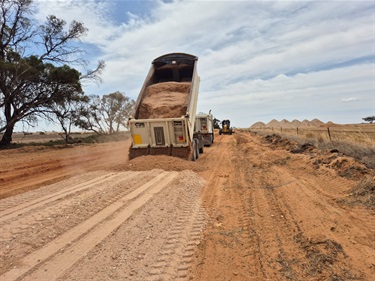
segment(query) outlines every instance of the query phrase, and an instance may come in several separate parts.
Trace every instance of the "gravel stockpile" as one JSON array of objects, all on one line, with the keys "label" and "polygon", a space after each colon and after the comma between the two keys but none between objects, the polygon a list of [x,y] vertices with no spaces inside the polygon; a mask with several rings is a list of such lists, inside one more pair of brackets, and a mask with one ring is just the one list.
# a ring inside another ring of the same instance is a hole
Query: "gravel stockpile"
[{"label": "gravel stockpile", "polygon": [[188,98],[191,86],[191,82],[164,82],[162,83],[154,84],[148,87],[146,91],[146,94],[140,106],[138,118],[142,119],[167,118],[180,117],[186,114],[187,107],[188,103]]}]

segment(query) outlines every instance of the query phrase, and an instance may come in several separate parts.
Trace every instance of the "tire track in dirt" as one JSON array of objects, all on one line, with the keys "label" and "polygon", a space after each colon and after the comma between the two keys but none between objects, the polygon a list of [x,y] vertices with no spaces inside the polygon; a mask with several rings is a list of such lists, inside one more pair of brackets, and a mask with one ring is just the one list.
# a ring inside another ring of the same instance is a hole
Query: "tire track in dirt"
[{"label": "tire track in dirt", "polygon": [[[291,194],[283,192],[278,193],[278,198],[283,201],[285,207],[291,215],[294,215],[296,221],[299,221],[301,231],[296,235],[293,238],[298,245],[303,251],[305,258],[300,260],[300,264],[304,268],[304,272],[306,276],[325,273],[325,278],[340,278],[343,280],[367,280],[363,274],[367,269],[372,267],[375,263],[373,247],[370,241],[374,240],[375,219],[364,215],[364,214],[347,210],[343,208],[333,199],[331,195],[325,195],[316,188],[317,184],[313,179],[309,180],[305,179],[297,182],[294,189],[295,195],[304,202],[305,215],[302,219],[299,215],[293,214],[292,210],[298,208],[302,208],[302,206],[296,206],[296,202],[290,199]],[[357,259],[359,257],[363,262],[356,267],[352,267],[353,258]],[[321,264],[317,263],[317,260],[322,260]]]},{"label": "tire track in dirt", "polygon": [[[218,164],[203,176],[208,182],[204,189],[203,196],[206,210],[210,215],[210,222],[205,230],[204,243],[200,245],[198,254],[200,258],[196,261],[193,273],[193,280],[237,281],[252,280],[369,280],[369,274],[374,265],[373,245],[367,244],[373,240],[374,219],[351,209],[346,211],[338,202],[338,194],[344,194],[352,185],[351,181],[341,178],[337,178],[334,173],[314,169],[309,156],[292,154],[285,150],[272,148],[262,144],[260,138],[247,133],[236,132],[235,136],[224,136],[216,140],[214,155],[206,155],[211,160],[207,163],[216,163],[218,155],[223,155]],[[222,181],[214,176],[220,174],[227,175]],[[227,260],[222,264],[220,260]]]},{"label": "tire track in dirt", "polygon": [[[265,254],[262,248],[262,241],[265,239],[255,226],[257,223],[256,217],[263,217],[254,207],[256,203],[255,194],[252,192],[255,186],[254,181],[254,177],[256,177],[253,170],[253,162],[249,161],[248,155],[249,149],[247,146],[244,150],[241,144],[254,142],[250,139],[244,138],[241,134],[237,134],[234,138],[236,144],[232,151],[234,161],[233,165],[236,167],[235,174],[235,178],[234,182],[237,187],[237,191],[240,203],[240,210],[238,214],[238,217],[241,233],[238,239],[242,249],[240,258],[242,263],[246,264],[246,269],[242,273],[238,272],[234,272],[234,280],[240,280],[244,279],[249,280],[275,280],[268,276],[266,268],[267,268],[267,261],[265,259]],[[251,154],[261,154],[264,152],[261,148],[251,146]]]},{"label": "tire track in dirt", "polygon": [[[194,257],[200,235],[199,229],[206,223],[206,215],[200,214],[201,206],[199,196],[203,183],[202,179],[194,172],[186,170],[179,172],[176,180],[169,184],[167,188],[158,194],[106,239],[97,246],[86,256],[77,263],[68,274],[61,276],[59,280],[79,281],[84,280],[129,280],[134,281],[157,280],[178,280],[183,272],[185,266],[190,267],[188,255]],[[194,214],[194,218],[186,220],[187,214]],[[164,266],[161,259],[167,260],[168,264]],[[164,273],[157,272],[157,265]],[[169,272],[168,276],[164,271]]]},{"label": "tire track in dirt", "polygon": [[[56,187],[56,184],[50,184],[39,188],[38,190],[31,190],[19,196],[13,196],[1,199],[0,212],[4,212],[3,211],[25,203],[25,202],[29,202],[46,196],[50,196],[51,194],[57,192],[59,192],[63,189],[60,187]],[[65,180],[67,186],[71,185],[72,186],[79,184],[83,182],[89,181],[97,177],[109,174],[109,171],[102,171],[94,174],[90,173],[82,174]]]},{"label": "tire track in dirt", "polygon": [[[301,230],[298,224],[292,216],[286,211],[282,201],[279,200],[275,193],[277,188],[285,187],[291,184],[296,184],[297,179],[290,177],[286,177],[284,172],[274,168],[275,163],[282,163],[281,159],[275,158],[274,163],[264,162],[261,156],[260,163],[261,170],[257,166],[251,171],[252,179],[248,178],[252,183],[249,196],[250,200],[249,206],[251,215],[250,219],[252,227],[252,233],[256,233],[257,255],[261,266],[263,279],[274,280],[282,278],[282,280],[301,280],[307,277],[301,276],[300,270],[295,270],[297,261],[305,260],[303,251],[295,241],[294,238]],[[253,159],[250,155],[246,161],[250,163]]]},{"label": "tire track in dirt", "polygon": [[280,278],[280,273],[288,280],[301,280],[291,265],[292,261],[291,257],[296,260],[303,258],[303,253],[295,243],[292,238],[298,233],[298,224],[288,215],[284,212],[270,186],[266,185],[266,189],[262,190],[254,190],[252,197],[252,209],[254,214],[251,218],[252,231],[257,233],[258,241],[258,256],[259,260],[262,265],[262,272],[265,278],[271,280],[275,280]]},{"label": "tire track in dirt", "polygon": [[169,232],[167,238],[160,251],[158,259],[150,267],[148,281],[159,280],[186,280],[193,261],[193,257],[196,246],[200,243],[202,232],[204,228],[206,220],[206,215],[199,200],[192,202],[186,200],[181,202],[184,207],[181,213],[178,217],[175,223]]},{"label": "tire track in dirt", "polygon": [[[215,163],[208,173],[202,177],[208,179],[203,194],[205,211],[210,214],[210,221],[205,232],[204,239],[204,247],[200,247],[201,254],[197,255],[205,257],[195,262],[195,269],[193,272],[194,280],[260,280],[256,272],[260,271],[258,258],[253,256],[251,252],[254,247],[254,241],[249,240],[250,233],[249,214],[246,204],[246,189],[249,183],[245,179],[245,174],[247,170],[247,165],[241,165],[243,153],[237,153],[236,142],[233,136],[221,136],[216,139],[216,142],[207,156],[207,163]],[[211,268],[220,268],[220,270],[211,270]],[[257,254],[258,250],[252,253]],[[202,165],[206,165],[203,161]]]},{"label": "tire track in dirt", "polygon": [[[266,254],[263,250],[263,241],[265,238],[258,228],[258,219],[263,219],[264,215],[261,213],[263,209],[259,211],[255,207],[258,203],[255,193],[253,192],[256,187],[255,179],[257,176],[255,173],[253,165],[258,166],[252,161],[249,158],[250,150],[252,155],[261,155],[265,152],[263,148],[255,146],[251,146],[251,151],[248,147],[243,147],[243,144],[252,143],[253,140],[247,138],[241,134],[235,136],[236,146],[234,153],[236,160],[236,167],[240,167],[237,171],[237,176],[242,193],[241,200],[241,212],[239,218],[241,225],[244,230],[241,237],[245,250],[242,258],[247,262],[249,268],[247,278],[251,278],[248,280],[274,280],[267,274],[267,265]],[[275,243],[272,239],[267,242]]]},{"label": "tire track in dirt", "polygon": [[[22,161],[17,158],[14,159],[10,169],[2,169],[0,176],[0,199],[9,197],[17,194],[65,179],[73,175],[81,174],[88,171],[101,170],[108,167],[108,163],[119,164],[127,160],[127,158],[124,153],[130,143],[129,140],[117,143],[116,146],[105,144],[92,145],[92,147],[87,147],[83,146],[79,147],[69,146],[61,148],[67,153],[62,154],[57,150],[52,150],[47,148],[41,149],[37,156],[31,158],[27,158]],[[8,151],[4,156],[0,158],[5,164],[13,159],[12,151]],[[29,156],[26,150],[25,157]]]},{"label": "tire track in dirt", "polygon": [[[207,165],[204,161],[208,158],[206,162],[214,163],[214,166],[211,166],[209,172],[203,172],[202,174],[206,175],[208,185],[212,187],[215,186],[222,186],[226,180],[228,176],[228,170],[223,169],[223,162],[230,157],[227,150],[229,146],[228,144],[221,145],[227,140],[223,136],[219,136],[214,137],[217,143],[216,145],[205,149],[210,149],[209,155],[205,154],[203,156],[205,160],[201,159],[203,165]],[[216,200],[221,200],[214,194],[216,193],[206,192],[205,197],[204,195],[205,200],[204,205],[209,204]],[[209,187],[205,188],[209,190]]]},{"label": "tire track in dirt", "polygon": [[86,182],[82,183],[49,195],[27,202],[18,205],[4,210],[0,212],[0,223],[6,220],[8,220],[21,215],[30,211],[36,208],[42,207],[47,204],[60,199],[77,192],[82,191],[89,188],[93,185],[97,185],[105,182],[119,175],[115,173],[110,173],[90,180]]},{"label": "tire track in dirt", "polygon": [[[53,184],[51,187],[51,193],[41,197],[41,205],[37,208],[27,209],[27,213],[13,217],[0,223],[0,247],[7,248],[14,244],[15,240],[28,245],[21,251],[12,251],[13,256],[20,254],[28,249],[34,249],[38,248],[80,222],[86,219],[124,195],[129,192],[129,188],[123,188],[131,184],[134,188],[151,178],[142,172],[112,173],[107,173],[98,177],[90,181],[85,181],[85,177],[78,177],[78,179],[66,180],[66,186],[73,185],[66,189],[59,189],[53,193]],[[8,205],[13,202],[13,207],[26,201],[25,206],[29,203],[35,203],[38,199],[30,200],[26,199],[20,200],[24,196],[17,196],[18,200],[5,199]],[[29,243],[30,237],[39,237],[36,239],[32,239]],[[37,204],[32,204],[28,207],[34,207]],[[7,263],[12,261],[8,258]],[[57,224],[62,227],[55,227]],[[138,180],[141,176],[142,180]],[[33,197],[32,194],[28,197]]]},{"label": "tire track in dirt", "polygon": [[63,274],[75,263],[96,245],[108,236],[113,231],[132,215],[134,211],[138,209],[142,206],[177,176],[178,172],[163,172],[150,181],[118,200],[95,215],[86,221],[70,230],[40,249],[25,257],[21,261],[21,266],[12,269],[1,276],[5,280],[15,280],[22,277],[26,280],[38,280],[45,279],[52,280]]},{"label": "tire track in dirt", "polygon": [[[252,181],[252,187],[249,195],[251,219],[251,224],[254,228],[252,232],[257,232],[257,241],[259,245],[259,256],[263,271],[263,279],[278,280],[281,274],[285,280],[303,280],[318,276],[324,279],[337,278],[341,280],[351,279],[356,280],[362,280],[361,274],[355,269],[351,268],[348,258],[342,247],[343,243],[342,237],[336,236],[332,231],[336,228],[329,225],[336,221],[342,221],[345,216],[330,193],[322,188],[322,182],[333,182],[328,177],[317,175],[316,177],[306,176],[308,171],[292,170],[283,165],[288,164],[281,158],[274,157],[273,164],[263,163],[253,169],[247,181]],[[331,184],[329,190],[333,190],[344,183],[344,179],[339,179],[335,184]],[[306,215],[302,218],[296,215],[295,210],[302,209],[306,209]],[[330,235],[321,235],[322,228],[331,229]],[[300,202],[301,206],[289,206],[290,202]],[[368,233],[368,229],[358,229],[358,233]],[[362,247],[362,253],[369,257],[370,253]],[[311,227],[306,228],[308,222],[318,231],[311,231]],[[246,162],[253,162],[250,154]],[[359,250],[351,249],[352,253]],[[306,221],[301,225],[302,220]],[[364,240],[368,241],[369,236]]]}]

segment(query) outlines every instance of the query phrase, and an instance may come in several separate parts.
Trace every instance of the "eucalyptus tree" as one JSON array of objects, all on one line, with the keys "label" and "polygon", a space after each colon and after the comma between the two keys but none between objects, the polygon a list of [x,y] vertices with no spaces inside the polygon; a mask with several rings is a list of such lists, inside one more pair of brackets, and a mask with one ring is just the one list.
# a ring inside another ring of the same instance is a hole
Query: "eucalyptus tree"
[{"label": "eucalyptus tree", "polygon": [[90,101],[83,107],[79,113],[79,119],[76,123],[76,125],[85,130],[89,130],[97,133],[98,134],[111,134],[118,133],[123,128],[128,129],[128,119],[134,108],[135,102],[120,91],[101,96],[95,95],[90,96]]},{"label": "eucalyptus tree", "polygon": [[375,120],[375,114],[374,116],[370,116],[363,118],[362,119],[367,122],[373,123]]},{"label": "eucalyptus tree", "polygon": [[74,42],[82,37],[87,31],[82,22],[72,21],[68,27],[66,22],[53,15],[48,16],[43,24],[39,25],[31,18],[34,12],[31,0],[0,0],[0,11],[1,15],[0,22],[0,131],[2,135],[0,145],[10,145],[14,128],[17,122],[25,122],[31,124],[35,124],[39,117],[43,117],[46,111],[50,110],[49,106],[57,102],[66,101],[75,93],[75,95],[83,95],[81,84],[82,79],[97,79],[104,67],[104,62],[99,62],[97,68],[84,74],[82,74],[67,65],[73,63],[86,63],[78,57],[83,51]]}]

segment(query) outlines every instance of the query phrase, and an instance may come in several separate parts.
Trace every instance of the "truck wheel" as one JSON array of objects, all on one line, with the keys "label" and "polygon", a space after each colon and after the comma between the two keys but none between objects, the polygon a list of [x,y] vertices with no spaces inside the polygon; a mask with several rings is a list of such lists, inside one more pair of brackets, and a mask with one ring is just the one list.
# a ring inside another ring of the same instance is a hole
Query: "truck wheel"
[{"label": "truck wheel", "polygon": [[220,128],[219,133],[220,136],[222,134],[222,130]]},{"label": "truck wheel", "polygon": [[193,139],[191,153],[191,159],[192,161],[196,161],[197,159],[197,152],[196,143]]},{"label": "truck wheel", "polygon": [[195,145],[196,149],[196,159],[200,158],[199,157],[200,148],[199,147],[199,140],[195,139],[195,141],[196,147]]}]

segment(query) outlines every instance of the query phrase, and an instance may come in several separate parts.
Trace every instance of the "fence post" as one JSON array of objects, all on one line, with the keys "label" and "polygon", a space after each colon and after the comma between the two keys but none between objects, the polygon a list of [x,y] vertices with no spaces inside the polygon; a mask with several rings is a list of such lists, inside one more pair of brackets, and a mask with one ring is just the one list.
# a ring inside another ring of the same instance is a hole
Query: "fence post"
[{"label": "fence post", "polygon": [[282,127],[280,128],[281,130],[282,133]]},{"label": "fence post", "polygon": [[299,134],[298,130],[298,126],[296,129],[297,133],[297,136]]},{"label": "fence post", "polygon": [[330,141],[331,141],[331,135],[329,127],[327,127],[327,130]]}]

